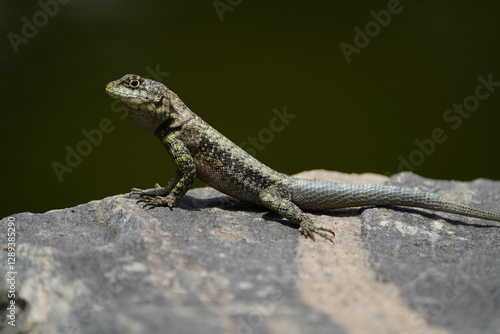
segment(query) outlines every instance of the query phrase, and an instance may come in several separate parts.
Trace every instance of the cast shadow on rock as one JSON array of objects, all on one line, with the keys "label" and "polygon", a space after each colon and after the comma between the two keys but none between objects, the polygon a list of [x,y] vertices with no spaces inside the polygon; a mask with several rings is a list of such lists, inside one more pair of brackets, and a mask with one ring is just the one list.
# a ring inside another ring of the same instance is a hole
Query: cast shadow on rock
[{"label": "cast shadow on rock", "polygon": [[[263,207],[256,206],[222,194],[214,197],[212,193],[208,193],[203,197],[186,195],[177,203],[176,207],[190,211],[199,211],[203,209],[218,208],[223,210],[232,211],[255,212],[253,213],[264,212],[263,219],[279,222],[288,226],[297,227],[297,225],[288,221],[277,214]],[[465,216],[455,215],[457,218],[444,216],[442,212],[429,212],[424,209],[408,207],[394,206],[367,206],[363,207],[346,208],[327,210],[305,211],[314,215],[327,215],[333,217],[348,217],[359,216],[368,209],[385,208],[397,212],[412,214],[416,214],[430,220],[443,220],[451,225],[464,226],[469,226],[481,228],[490,228],[495,227],[500,228],[500,225],[488,224],[482,224],[465,222],[471,218]]]}]

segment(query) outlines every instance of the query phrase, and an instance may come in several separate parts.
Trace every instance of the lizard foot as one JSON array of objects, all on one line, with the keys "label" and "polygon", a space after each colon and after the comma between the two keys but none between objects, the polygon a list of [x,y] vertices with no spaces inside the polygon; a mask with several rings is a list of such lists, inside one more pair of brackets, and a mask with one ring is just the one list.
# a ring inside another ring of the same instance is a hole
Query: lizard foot
[{"label": "lizard foot", "polygon": [[[306,219],[308,220],[304,220],[300,223],[300,227],[299,230],[306,238],[308,237],[315,241],[315,237],[314,233],[320,236],[333,243],[334,243],[333,238],[334,236],[335,238],[335,233],[333,230],[326,228],[321,227],[317,227],[310,219]],[[332,236],[326,233],[320,231],[324,231],[330,233],[331,233]]]},{"label": "lizard foot", "polygon": [[132,188],[129,194],[129,198],[131,196],[137,195],[141,197],[150,196],[150,197],[161,196],[165,196],[165,189],[162,187],[157,183],[156,183],[154,188],[152,189],[144,190],[137,188]]},{"label": "lizard foot", "polygon": [[162,206],[166,206],[170,208],[171,211],[175,204],[175,201],[174,199],[170,197],[153,197],[145,195],[141,199],[137,201],[138,204],[141,203],[143,204],[143,208],[152,208]]}]

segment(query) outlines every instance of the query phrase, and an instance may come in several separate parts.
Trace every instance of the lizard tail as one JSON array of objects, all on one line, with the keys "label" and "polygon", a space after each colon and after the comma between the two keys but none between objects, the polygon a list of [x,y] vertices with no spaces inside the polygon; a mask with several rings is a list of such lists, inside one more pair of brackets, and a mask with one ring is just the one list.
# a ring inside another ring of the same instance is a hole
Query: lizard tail
[{"label": "lizard tail", "polygon": [[306,179],[295,179],[292,188],[293,194],[292,201],[302,209],[309,210],[325,210],[352,207],[385,205],[390,206],[400,206],[415,207],[457,214],[472,217],[496,221],[500,221],[500,213],[487,211],[459,203],[443,198],[441,195],[424,191],[418,189],[386,185],[362,184],[338,183],[326,181]]}]

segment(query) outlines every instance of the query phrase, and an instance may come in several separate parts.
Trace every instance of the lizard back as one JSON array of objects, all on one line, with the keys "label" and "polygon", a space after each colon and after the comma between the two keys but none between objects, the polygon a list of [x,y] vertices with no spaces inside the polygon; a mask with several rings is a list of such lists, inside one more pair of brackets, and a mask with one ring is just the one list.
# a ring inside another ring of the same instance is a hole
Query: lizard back
[{"label": "lizard back", "polygon": [[196,167],[197,177],[210,186],[226,194],[241,200],[255,204],[262,205],[259,199],[259,193],[269,185],[289,179],[289,176],[280,173],[262,163],[205,122],[201,118],[197,117],[196,121],[188,122],[180,131],[180,137],[190,152]]}]

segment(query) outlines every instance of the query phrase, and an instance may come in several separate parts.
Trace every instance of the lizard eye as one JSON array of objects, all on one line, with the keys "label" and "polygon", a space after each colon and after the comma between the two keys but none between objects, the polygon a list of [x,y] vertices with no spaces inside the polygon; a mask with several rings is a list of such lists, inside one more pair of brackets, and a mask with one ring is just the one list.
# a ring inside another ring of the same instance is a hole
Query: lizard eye
[{"label": "lizard eye", "polygon": [[141,83],[140,81],[136,79],[133,79],[129,81],[129,86],[134,89],[138,88],[139,87]]}]

